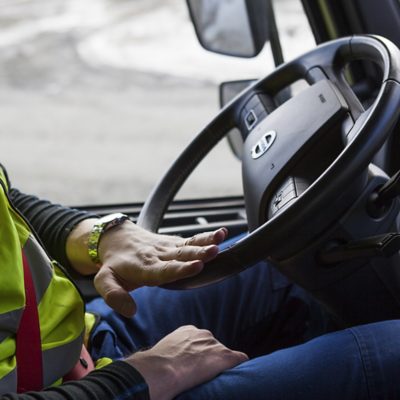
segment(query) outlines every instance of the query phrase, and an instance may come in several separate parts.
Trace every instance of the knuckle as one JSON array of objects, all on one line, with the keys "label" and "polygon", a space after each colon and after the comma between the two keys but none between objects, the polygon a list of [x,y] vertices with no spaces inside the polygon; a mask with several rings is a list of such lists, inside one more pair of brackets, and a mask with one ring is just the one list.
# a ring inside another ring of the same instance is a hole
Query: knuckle
[{"label": "knuckle", "polygon": [[220,349],[219,353],[219,357],[227,363],[227,365],[229,365],[236,364],[238,361],[239,360],[236,354],[229,350],[225,349]]},{"label": "knuckle", "polygon": [[179,259],[182,257],[183,253],[183,247],[179,247],[181,248],[178,248],[176,256],[178,260]]},{"label": "knuckle", "polygon": [[145,249],[141,248],[143,249],[139,249],[136,254],[137,257],[143,265],[147,266],[152,264],[153,262],[153,257],[151,253],[147,248]]},{"label": "knuckle", "polygon": [[154,248],[155,252],[160,253],[164,253],[166,250],[165,246],[161,244],[154,244]]},{"label": "knuckle", "polygon": [[209,251],[209,247],[202,247],[198,249],[198,254],[199,256],[203,256],[207,255],[207,254]]},{"label": "knuckle", "polygon": [[224,358],[231,361],[231,363],[239,363],[245,361],[246,359],[245,355],[242,353],[237,352],[230,350],[226,348],[224,351]]},{"label": "knuckle", "polygon": [[235,358],[236,357],[236,353],[232,350],[231,350],[228,348],[224,346],[221,347],[221,352],[224,356],[229,357]]},{"label": "knuckle", "polygon": [[198,331],[198,327],[197,329],[194,325],[191,324],[187,324],[189,325],[184,325],[179,328],[178,329],[190,331]]},{"label": "knuckle", "polygon": [[191,237],[187,239],[186,238],[185,245],[187,246],[192,245],[196,240],[198,236],[196,235],[195,235]]},{"label": "knuckle", "polygon": [[210,330],[206,329],[201,329],[201,332],[205,337],[210,338],[214,338],[214,336]]}]

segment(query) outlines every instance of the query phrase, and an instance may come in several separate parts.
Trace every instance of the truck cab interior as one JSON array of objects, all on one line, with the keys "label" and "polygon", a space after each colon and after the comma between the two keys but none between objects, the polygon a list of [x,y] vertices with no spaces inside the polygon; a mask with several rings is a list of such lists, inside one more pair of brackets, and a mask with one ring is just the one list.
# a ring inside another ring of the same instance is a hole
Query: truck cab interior
[{"label": "truck cab interior", "polygon": [[[399,123],[400,101],[400,3],[396,0],[302,0],[298,2],[317,45],[303,54],[290,59],[285,58],[286,39],[281,33],[279,21],[285,18],[284,0],[237,0],[233,2],[187,0],[190,14],[199,41],[207,50],[235,57],[254,57],[268,44],[276,67],[260,78],[220,83],[221,110],[193,139],[176,158],[144,203],[89,205],[83,207],[102,215],[121,211],[147,229],[164,233],[186,236],[223,226],[228,227],[231,237],[245,233],[237,242],[221,252],[198,276],[169,285],[173,289],[188,289],[214,283],[243,270],[262,259],[267,259],[285,275],[312,293],[344,326],[400,317],[400,235],[397,222],[400,205],[397,197],[400,192]],[[243,195],[174,200],[177,192],[201,160],[222,140],[228,140],[242,170]],[[81,289],[88,298],[95,296],[90,279],[78,278]]]}]

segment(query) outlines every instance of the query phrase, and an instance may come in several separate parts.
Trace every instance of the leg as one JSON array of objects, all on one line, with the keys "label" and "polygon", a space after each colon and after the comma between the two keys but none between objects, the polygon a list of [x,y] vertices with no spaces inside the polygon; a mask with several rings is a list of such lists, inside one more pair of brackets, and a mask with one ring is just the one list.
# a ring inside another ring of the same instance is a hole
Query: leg
[{"label": "leg", "polygon": [[[130,353],[139,347],[150,346],[179,326],[190,324],[212,331],[217,338],[229,347],[247,352],[251,356],[268,353],[276,349],[303,342],[313,310],[318,313],[319,309],[309,298],[304,291],[289,282],[265,263],[260,263],[240,274],[215,285],[191,291],[173,291],[157,288],[142,288],[132,293],[138,306],[138,311],[133,319],[125,319],[114,312],[99,298],[88,305],[88,310],[101,314],[102,322],[96,330],[92,343],[92,351],[93,357],[107,356],[115,359]],[[321,333],[322,329],[316,329],[316,334]]]},{"label": "leg", "polygon": [[224,399],[234,400],[250,399],[254,400],[297,399],[317,400],[395,399],[400,398],[400,386],[398,382],[400,374],[400,348],[399,343],[400,321],[386,321],[353,328],[325,335],[298,346],[278,351],[269,355],[253,359],[225,372],[215,379],[209,382],[178,396],[178,400],[205,399],[219,400]]}]

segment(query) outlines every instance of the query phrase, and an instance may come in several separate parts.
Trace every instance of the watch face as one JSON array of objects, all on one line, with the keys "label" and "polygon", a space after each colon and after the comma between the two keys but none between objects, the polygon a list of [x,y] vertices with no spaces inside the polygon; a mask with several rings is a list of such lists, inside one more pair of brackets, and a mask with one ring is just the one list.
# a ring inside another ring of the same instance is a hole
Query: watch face
[{"label": "watch face", "polygon": [[121,213],[114,213],[116,214],[111,214],[101,218],[101,223],[103,224],[104,228],[104,229],[108,229],[112,227],[120,224],[130,218],[126,215]]}]

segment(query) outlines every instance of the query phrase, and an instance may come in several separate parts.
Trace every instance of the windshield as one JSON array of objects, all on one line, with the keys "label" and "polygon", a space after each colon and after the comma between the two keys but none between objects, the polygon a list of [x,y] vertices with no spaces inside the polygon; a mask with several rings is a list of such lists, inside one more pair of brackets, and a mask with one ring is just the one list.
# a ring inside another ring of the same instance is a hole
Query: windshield
[{"label": "windshield", "polygon": [[[21,190],[66,204],[91,204],[143,201],[155,183],[190,140],[218,112],[218,85],[221,81],[262,77],[274,68],[268,45],[256,59],[237,59],[205,52],[198,43],[183,0],[92,0],[37,0],[33,2],[2,0],[0,7],[0,90],[2,101],[0,128],[1,162],[7,167],[13,184]],[[221,196],[241,193],[240,164],[232,154],[227,143],[223,140],[185,186],[179,196],[183,198]],[[299,3],[299,0],[285,0],[284,3]]]}]

